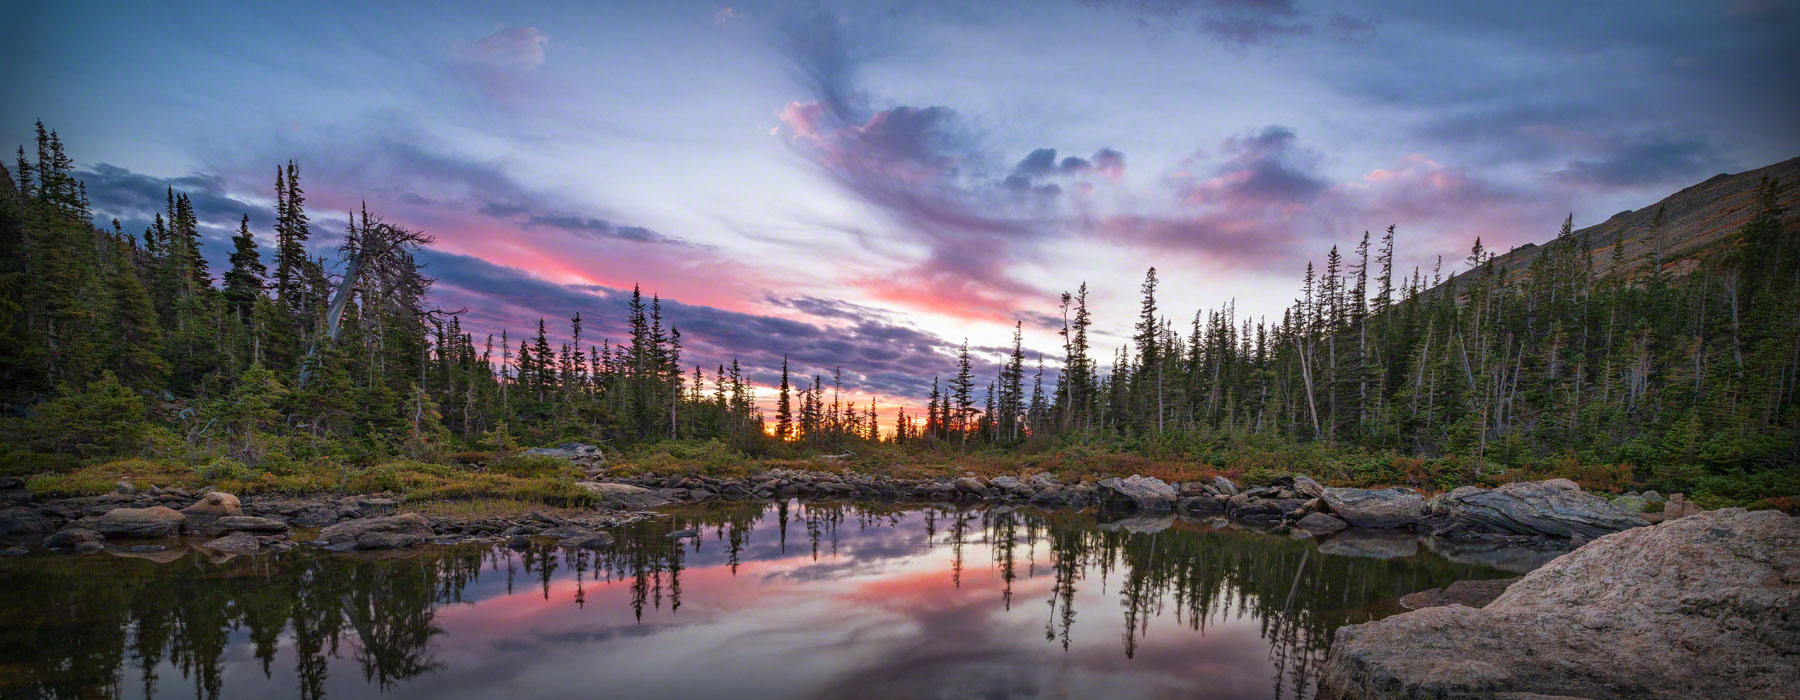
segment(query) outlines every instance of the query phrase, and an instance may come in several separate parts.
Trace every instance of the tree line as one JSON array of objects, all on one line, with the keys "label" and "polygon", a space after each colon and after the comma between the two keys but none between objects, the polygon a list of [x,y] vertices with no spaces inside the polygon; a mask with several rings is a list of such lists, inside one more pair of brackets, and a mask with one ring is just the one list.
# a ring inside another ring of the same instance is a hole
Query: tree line
[{"label": "tree line", "polygon": [[[632,290],[622,342],[585,340],[582,315],[567,319],[567,342],[551,343],[545,319],[528,336],[478,335],[462,327],[462,312],[431,306],[432,280],[416,257],[432,238],[361,210],[347,215],[334,269],[317,249],[298,164],[276,168],[273,247],[267,263],[245,214],[233,239],[228,269],[215,277],[200,249],[199,220],[187,195],[169,190],[165,208],[140,235],[94,224],[86,194],[57,135],[39,125],[34,162],[21,147],[12,170],[0,167],[0,306],[9,343],[0,352],[0,383],[16,442],[49,453],[118,454],[148,449],[158,440],[221,446],[242,460],[278,453],[302,457],[337,450],[425,457],[464,445],[599,438],[622,443],[668,439],[718,439],[757,453],[888,443],[967,451],[1085,443],[1156,452],[1256,439],[1419,456],[1460,456],[1481,468],[1559,458],[1766,472],[1800,463],[1800,241],[1780,204],[1782,184],[1765,179],[1756,189],[1751,217],[1730,246],[1698,253],[1689,273],[1672,275],[1676,260],[1660,251],[1628,260],[1623,232],[1612,242],[1574,234],[1571,217],[1524,271],[1508,271],[1477,239],[1458,270],[1397,270],[1395,227],[1307,266],[1296,297],[1278,318],[1240,316],[1232,302],[1173,320],[1159,304],[1157,270],[1146,273],[1132,337],[1108,357],[1094,347],[1086,283],[1059,298],[1061,358],[1025,357],[1022,323],[1015,326],[1012,348],[990,371],[961,344],[953,375],[934,378],[923,417],[900,410],[888,427],[877,425],[878,406],[845,401],[842,370],[792,378],[785,358],[769,421],[737,360],[708,368],[683,362],[681,335],[656,296]],[[120,415],[152,416],[162,428],[117,424]],[[1661,240],[1660,210],[1641,236]]]}]

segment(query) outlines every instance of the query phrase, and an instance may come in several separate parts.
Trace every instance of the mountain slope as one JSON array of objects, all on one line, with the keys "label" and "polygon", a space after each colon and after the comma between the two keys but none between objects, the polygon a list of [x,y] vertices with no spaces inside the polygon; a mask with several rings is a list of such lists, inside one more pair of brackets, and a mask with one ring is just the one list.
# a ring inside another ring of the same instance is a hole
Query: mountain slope
[{"label": "mountain slope", "polygon": [[[1574,231],[1574,239],[1591,244],[1597,273],[1606,275],[1620,232],[1624,235],[1624,255],[1626,274],[1634,277],[1648,272],[1656,259],[1659,246],[1665,273],[1678,276],[1693,271],[1701,260],[1733,249],[1737,233],[1753,212],[1753,193],[1764,176],[1780,179],[1784,186],[1780,201],[1790,213],[1800,206],[1800,156],[1757,169],[1734,174],[1721,174],[1681,190],[1642,209],[1617,213],[1602,223]],[[1495,257],[1495,264],[1504,269],[1509,277],[1519,277],[1545,249],[1541,244],[1527,244]],[[1661,235],[1652,235],[1651,221],[1659,206],[1666,207]],[[1800,226],[1800,219],[1789,217],[1790,226]]]}]

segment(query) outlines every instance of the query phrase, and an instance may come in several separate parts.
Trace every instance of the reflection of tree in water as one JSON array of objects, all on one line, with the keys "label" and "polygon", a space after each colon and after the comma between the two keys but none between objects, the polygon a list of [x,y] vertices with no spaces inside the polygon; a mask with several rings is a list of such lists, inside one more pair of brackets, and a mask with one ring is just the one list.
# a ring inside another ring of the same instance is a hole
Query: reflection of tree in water
[{"label": "reflection of tree in water", "polygon": [[1002,604],[1010,599],[1015,573],[1015,543],[1044,541],[1049,548],[1051,580],[1045,638],[1068,649],[1075,612],[1073,605],[1082,580],[1092,574],[1121,570],[1119,598],[1123,612],[1121,641],[1125,656],[1134,656],[1150,620],[1169,613],[1191,630],[1204,631],[1208,624],[1246,615],[1258,622],[1261,637],[1270,643],[1275,697],[1302,697],[1312,691],[1318,669],[1337,626],[1367,621],[1387,612],[1374,605],[1411,592],[1463,579],[1504,575],[1491,569],[1425,556],[1379,559],[1322,555],[1313,542],[1251,532],[1218,530],[1194,523],[1179,522],[1170,528],[1144,533],[1096,528],[1092,517],[1062,511],[1046,513],[1026,508],[983,518],[1002,584]]},{"label": "reflection of tree in water", "polygon": [[340,641],[350,639],[366,681],[385,688],[436,668],[430,641],[442,632],[433,620],[437,605],[460,601],[463,588],[482,566],[484,552],[459,549],[422,551],[386,558],[306,552],[216,563],[195,555],[165,565],[126,557],[44,558],[29,568],[5,570],[0,585],[10,594],[0,608],[7,630],[0,638],[0,657],[28,660],[35,677],[0,680],[0,697],[84,698],[120,696],[127,650],[139,673],[144,697],[153,697],[158,684],[158,668],[167,663],[193,683],[197,699],[223,698],[222,662],[234,631],[244,630],[253,654],[268,677],[283,630],[291,629],[301,698],[322,698],[329,660],[340,656]]},{"label": "reflection of tree in water", "polygon": [[[625,583],[631,609],[641,622],[646,608],[679,611],[687,557],[719,547],[717,558],[735,575],[742,562],[785,553],[790,520],[804,527],[812,558],[837,555],[848,526],[869,538],[872,530],[922,526],[930,544],[951,549],[950,585],[961,587],[966,547],[987,543],[1003,606],[1009,609],[1019,579],[1049,578],[1044,640],[1069,650],[1078,592],[1093,578],[1105,591],[1112,576],[1122,611],[1121,651],[1134,657],[1153,620],[1166,615],[1195,632],[1232,618],[1253,620],[1270,647],[1275,697],[1300,697],[1311,691],[1333,629],[1382,614],[1370,604],[1463,578],[1500,575],[1484,567],[1454,564],[1432,555],[1374,560],[1322,555],[1312,542],[1184,523],[1136,535],[1126,527],[1098,528],[1092,516],[1066,511],[877,506],[825,503],[730,503],[683,509],[615,531],[617,544],[603,551],[535,547],[520,553],[483,546],[442,547],[376,556],[301,551],[217,563],[195,555],[167,565],[123,557],[33,558],[30,565],[0,569],[0,651],[24,677],[0,678],[0,697],[84,698],[120,696],[127,662],[136,667],[145,697],[158,688],[158,668],[173,668],[194,685],[196,698],[221,698],[222,662],[234,632],[242,632],[267,677],[284,631],[290,630],[300,698],[323,698],[331,659],[354,659],[367,683],[385,690],[437,668],[432,641],[444,632],[434,621],[437,606],[464,601],[465,590],[484,570],[503,571],[509,594],[515,577],[537,581],[546,599],[558,577],[575,583],[573,603],[585,604],[588,582]],[[765,519],[775,520],[777,543],[752,538]],[[700,536],[676,541],[667,534],[688,527]],[[1037,566],[1040,544],[1048,560]]]}]

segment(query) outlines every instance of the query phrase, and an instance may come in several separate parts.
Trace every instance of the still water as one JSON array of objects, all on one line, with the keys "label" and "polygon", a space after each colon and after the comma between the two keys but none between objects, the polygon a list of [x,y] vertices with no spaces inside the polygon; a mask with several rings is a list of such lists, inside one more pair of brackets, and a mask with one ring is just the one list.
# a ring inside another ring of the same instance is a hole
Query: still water
[{"label": "still water", "polygon": [[[197,550],[69,556],[37,554],[0,561],[0,698],[659,698],[1310,698],[1334,628],[1398,612],[1394,597],[1463,579],[1509,576],[1541,562],[1525,552],[1446,553],[1412,539],[1350,532],[1321,544],[1198,521],[1142,517],[1110,523],[1069,511],[795,503],[720,505],[681,509],[621,532],[616,548],[601,552],[560,550],[545,543],[525,553],[487,545],[438,546],[398,553],[334,553],[302,548],[283,554],[215,560]],[[699,529],[699,538],[672,541],[669,531]]]}]

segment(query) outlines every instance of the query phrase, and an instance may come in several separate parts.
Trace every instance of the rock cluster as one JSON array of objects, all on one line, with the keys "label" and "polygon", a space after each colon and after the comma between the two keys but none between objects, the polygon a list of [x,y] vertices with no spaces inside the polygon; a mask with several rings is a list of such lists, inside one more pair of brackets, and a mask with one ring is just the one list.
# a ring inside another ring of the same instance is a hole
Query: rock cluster
[{"label": "rock cluster", "polygon": [[1337,700],[1578,697],[1791,699],[1800,682],[1800,542],[1800,519],[1777,512],[1728,509],[1691,515],[1657,525],[1606,535],[1524,576],[1486,607],[1436,606],[1338,630],[1326,666],[1321,697]]}]

